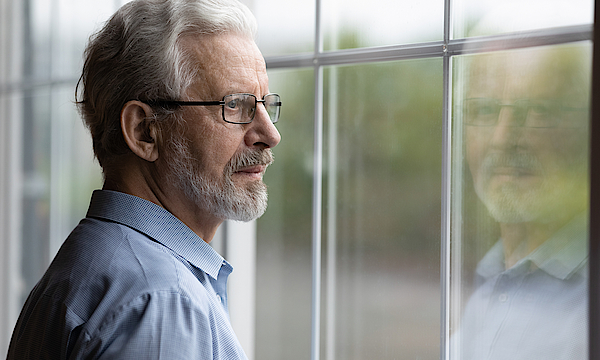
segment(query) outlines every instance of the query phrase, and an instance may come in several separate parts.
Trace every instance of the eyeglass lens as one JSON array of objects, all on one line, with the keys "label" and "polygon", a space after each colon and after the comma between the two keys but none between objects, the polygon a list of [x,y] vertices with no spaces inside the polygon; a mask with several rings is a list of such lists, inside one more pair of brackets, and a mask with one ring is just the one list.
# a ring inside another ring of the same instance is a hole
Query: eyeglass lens
[{"label": "eyeglass lens", "polygon": [[231,94],[233,95],[228,95],[223,98],[223,119],[228,122],[233,123],[250,123],[254,118],[256,111],[257,102],[263,102],[272,123],[277,123],[279,116],[281,103],[279,95],[275,94],[269,94],[264,97],[264,100],[258,100],[253,94]]},{"label": "eyeglass lens", "polygon": [[502,107],[512,108],[513,116],[520,126],[532,127],[537,128],[564,126],[577,126],[578,122],[577,120],[581,118],[582,108],[570,107],[548,100],[520,100],[516,101],[512,104],[503,104],[495,99],[476,98],[465,100],[465,107],[466,123],[470,125],[483,126],[495,126],[499,118]]}]

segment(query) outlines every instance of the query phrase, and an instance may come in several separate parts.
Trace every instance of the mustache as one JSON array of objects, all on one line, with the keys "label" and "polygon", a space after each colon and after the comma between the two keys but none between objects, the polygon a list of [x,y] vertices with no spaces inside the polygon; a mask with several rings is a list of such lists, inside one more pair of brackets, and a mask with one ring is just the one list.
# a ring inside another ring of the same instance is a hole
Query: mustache
[{"label": "mustache", "polygon": [[271,149],[267,149],[261,150],[255,149],[236,154],[229,162],[226,167],[226,171],[228,174],[232,174],[243,169],[247,167],[263,165],[268,166],[272,164],[274,159]]},{"label": "mustache", "polygon": [[531,154],[523,153],[491,153],[486,156],[482,164],[482,168],[485,172],[489,172],[497,168],[507,167],[514,168],[519,168],[531,171],[541,171],[542,167],[541,163],[537,157]]}]

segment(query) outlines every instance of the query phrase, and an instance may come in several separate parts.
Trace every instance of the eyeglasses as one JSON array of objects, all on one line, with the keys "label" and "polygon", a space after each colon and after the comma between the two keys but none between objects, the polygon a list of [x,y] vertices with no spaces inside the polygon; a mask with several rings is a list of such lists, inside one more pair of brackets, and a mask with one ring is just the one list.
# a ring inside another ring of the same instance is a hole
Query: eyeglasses
[{"label": "eyeglasses", "polygon": [[148,102],[150,105],[165,106],[222,106],[222,117],[225,122],[237,124],[247,124],[252,122],[255,116],[256,112],[257,103],[263,103],[273,124],[277,123],[279,119],[280,109],[282,103],[278,94],[271,93],[264,96],[262,100],[258,100],[254,94],[239,93],[241,94],[233,94],[224,96],[221,101],[189,101],[161,100]]},{"label": "eyeglasses", "polygon": [[518,100],[510,104],[503,103],[496,99],[484,98],[471,98],[464,100],[463,105],[465,124],[473,126],[496,126],[500,116],[501,109],[504,107],[510,107],[513,111],[512,115],[515,123],[519,126],[534,128],[573,127],[579,127],[586,124],[588,108],[567,106],[559,101],[552,100],[524,99]]}]

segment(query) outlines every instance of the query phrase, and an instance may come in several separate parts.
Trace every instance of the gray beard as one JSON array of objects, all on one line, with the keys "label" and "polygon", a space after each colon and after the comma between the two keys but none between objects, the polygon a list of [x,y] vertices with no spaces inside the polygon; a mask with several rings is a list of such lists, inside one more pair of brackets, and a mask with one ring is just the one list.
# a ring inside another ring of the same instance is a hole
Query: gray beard
[{"label": "gray beard", "polygon": [[[484,204],[493,218],[500,223],[522,223],[534,221],[544,223],[549,223],[555,221],[571,210],[569,207],[577,195],[581,181],[571,178],[572,174],[552,175],[545,173],[541,164],[535,156],[527,154],[490,154],[485,158],[480,170],[481,174],[475,185],[475,191]],[[490,183],[493,172],[495,166],[508,166],[521,167],[541,174],[544,179],[539,186],[531,187],[524,187],[517,182],[508,182],[492,189]]]},{"label": "gray beard", "polygon": [[483,190],[480,186],[476,187],[476,192],[488,210],[491,216],[497,221],[501,223],[523,223],[538,220],[541,216],[539,206],[536,206],[536,202],[538,202],[539,192],[533,189],[524,192],[512,184],[506,184],[498,188],[493,193],[489,190]]},{"label": "gray beard", "polygon": [[209,179],[201,170],[191,153],[188,145],[181,140],[172,139],[168,145],[168,156],[167,163],[169,167],[167,179],[178,187],[190,199],[199,207],[206,210],[216,217],[224,220],[227,219],[247,222],[258,218],[266,212],[268,198],[266,185],[260,180],[253,182],[244,188],[237,187],[232,180],[232,175],[243,167],[257,165],[270,165],[273,161],[271,149],[261,150],[250,150],[244,153],[237,154],[229,161],[224,170],[223,176],[219,179]]}]

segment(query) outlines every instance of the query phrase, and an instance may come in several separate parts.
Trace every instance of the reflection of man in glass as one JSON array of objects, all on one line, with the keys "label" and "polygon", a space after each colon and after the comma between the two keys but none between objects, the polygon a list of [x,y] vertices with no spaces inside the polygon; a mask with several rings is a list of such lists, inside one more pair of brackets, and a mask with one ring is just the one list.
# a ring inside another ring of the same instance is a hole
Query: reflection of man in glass
[{"label": "reflection of man in glass", "polygon": [[479,56],[471,63],[463,116],[466,127],[466,154],[476,193],[500,227],[501,238],[477,265],[478,286],[465,308],[459,331],[461,359],[587,359],[587,203],[588,193],[587,156],[589,67],[587,58],[572,48],[547,49]]}]

